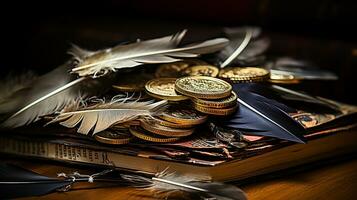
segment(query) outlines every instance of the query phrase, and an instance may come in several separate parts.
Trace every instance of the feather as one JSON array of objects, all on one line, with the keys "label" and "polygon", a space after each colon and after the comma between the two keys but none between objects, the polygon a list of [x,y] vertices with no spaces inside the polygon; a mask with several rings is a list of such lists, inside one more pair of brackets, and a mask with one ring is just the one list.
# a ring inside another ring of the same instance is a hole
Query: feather
[{"label": "feather", "polygon": [[132,120],[140,116],[149,116],[157,114],[168,103],[165,100],[154,103],[150,101],[146,102],[130,102],[126,103],[127,99],[121,102],[117,102],[105,103],[85,108],[77,111],[67,112],[62,113],[57,117],[49,123],[60,122],[64,127],[72,128],[79,124],[81,124],[76,132],[87,135],[92,129],[94,134],[104,130],[117,123],[121,123]]},{"label": "feather", "polygon": [[228,65],[234,64],[243,65],[247,65],[258,64],[265,60],[265,57],[261,55],[267,50],[268,46],[269,48],[270,40],[266,37],[259,37],[261,32],[260,28],[254,27],[245,27],[241,28],[226,28],[224,31],[227,36],[230,40],[228,45],[222,50],[217,54],[215,59],[220,63],[221,69]]},{"label": "feather", "polygon": [[305,93],[292,90],[276,85],[272,85],[271,87],[279,96],[282,99],[298,106],[302,109],[306,111],[311,110],[314,112],[333,113],[339,113],[341,112],[339,107],[334,104],[333,104],[328,101],[323,100],[323,98],[311,96],[311,95]]},{"label": "feather", "polygon": [[72,180],[68,179],[64,179],[50,178],[22,168],[12,165],[0,163],[0,199],[9,199],[22,197],[29,196],[37,196],[47,194],[54,191],[58,189],[64,188],[69,185],[72,184]]},{"label": "feather", "polygon": [[244,192],[235,186],[217,182],[209,182],[205,180],[198,179],[191,176],[185,175],[185,176],[174,173],[168,173],[164,172],[158,173],[153,177],[150,178],[137,175],[131,175],[125,174],[121,175],[123,179],[127,180],[133,183],[134,186],[148,189],[156,191],[158,193],[164,193],[168,195],[172,192],[179,191],[186,192],[193,196],[199,197],[206,200],[206,197],[213,198],[219,200],[246,200],[247,198]]},{"label": "feather", "polygon": [[237,129],[241,131],[246,133],[264,136],[273,137],[285,140],[297,142],[301,143],[305,143],[305,140],[303,136],[305,130],[300,124],[290,117],[287,111],[292,109],[284,105],[264,97],[252,92],[244,90],[239,90],[239,85],[235,85],[234,89],[239,95],[238,102],[239,104],[237,112],[231,116],[229,120],[222,123],[222,125],[231,128]]},{"label": "feather", "polygon": [[[23,89],[27,88],[31,82],[38,78],[37,77],[33,72],[29,71],[19,75],[14,75],[11,73],[3,80],[1,80],[0,91],[1,91],[0,98],[0,103],[1,103],[16,92]],[[1,114],[1,110],[0,112]]]},{"label": "feather", "polygon": [[318,68],[312,63],[306,61],[298,60],[293,58],[287,57],[281,57],[283,58],[278,58],[271,67],[270,71],[272,72],[270,73],[283,74],[292,75],[297,78],[309,80],[338,80],[338,76],[332,72]]},{"label": "feather", "polygon": [[248,29],[242,42],[240,39],[233,41],[231,41],[229,46],[223,52],[224,54],[228,54],[229,56],[224,60],[220,66],[220,68],[223,68],[229,64],[241,54],[248,45],[252,37],[252,30]]},{"label": "feather", "polygon": [[72,47],[67,53],[73,56],[74,60],[76,60],[78,62],[83,62],[84,59],[93,55],[97,52],[96,51],[92,51],[86,50],[74,44],[72,44]]},{"label": "feather", "polygon": [[242,92],[248,92],[253,95],[259,100],[265,102],[278,108],[284,112],[289,113],[294,113],[298,112],[296,109],[281,103],[281,99],[278,93],[274,91],[271,87],[260,84],[254,83],[238,83],[233,86],[235,87],[237,91]]},{"label": "feather", "polygon": [[[253,93],[258,94],[281,104],[282,105],[286,105],[291,106],[295,108],[299,108],[305,111],[309,111],[310,109],[314,112],[333,113],[338,113],[340,109],[335,105],[318,97],[315,97],[302,92],[295,91],[280,86],[274,85],[267,86],[265,85],[253,83],[245,83],[243,84],[236,84],[235,87],[240,91],[244,90],[245,91]],[[296,112],[296,110],[285,110],[285,112],[292,113]]]},{"label": "feather", "polygon": [[104,183],[109,184],[109,186],[117,185],[122,185],[126,186],[130,184],[119,177],[115,174],[115,170],[111,169],[104,170],[100,172],[90,175],[84,175],[77,172],[71,173],[73,174],[59,173],[57,174],[57,178],[53,178],[42,175],[14,165],[4,163],[0,163],[0,199],[10,199],[22,197],[34,196],[38,196],[47,194],[56,191],[65,192],[71,189],[72,185],[79,182],[98,183]]},{"label": "feather", "polygon": [[143,41],[124,45],[120,45],[107,49],[95,52],[86,52],[85,50],[81,50],[77,47],[75,47],[75,51],[71,51],[75,56],[79,62],[78,66],[72,69],[72,73],[76,73],[80,76],[90,76],[94,77],[102,76],[111,71],[115,71],[119,69],[133,67],[144,64],[151,64],[175,62],[181,60],[177,58],[196,57],[202,54],[213,53],[223,48],[228,42],[228,40],[224,38],[218,38],[187,46],[177,48],[177,47],[187,31],[185,30],[174,35],[161,38]]},{"label": "feather", "polygon": [[85,79],[76,79],[74,82],[67,72],[70,64],[65,64],[42,76],[33,81],[28,88],[25,88],[14,93],[5,100],[0,103],[0,112],[11,116],[0,125],[3,127],[12,128],[22,126],[38,120],[40,116],[51,114],[63,108],[68,103],[78,97],[79,89],[78,87],[72,87],[84,80]]},{"label": "feather", "polygon": [[69,74],[68,71],[72,66],[72,61],[70,61],[65,64],[44,75],[41,76],[29,84],[30,86],[14,93],[4,101],[0,103],[0,113],[9,116],[5,121],[0,124],[0,127],[5,128],[15,128],[20,126],[27,125],[40,119],[42,116],[49,115],[62,110],[66,106],[76,101],[81,98],[92,95],[99,95],[109,90],[107,86],[112,84],[114,76],[110,75],[104,78],[92,79],[84,77],[76,79]]}]

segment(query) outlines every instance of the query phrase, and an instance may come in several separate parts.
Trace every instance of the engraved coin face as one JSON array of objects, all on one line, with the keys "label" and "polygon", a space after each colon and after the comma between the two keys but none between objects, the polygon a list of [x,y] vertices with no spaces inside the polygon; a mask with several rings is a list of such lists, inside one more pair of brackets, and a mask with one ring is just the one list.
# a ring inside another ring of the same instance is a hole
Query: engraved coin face
[{"label": "engraved coin face", "polygon": [[175,88],[178,92],[191,97],[207,99],[216,99],[228,97],[231,93],[232,89],[232,87],[230,84],[223,80],[211,77],[199,76],[193,76],[191,77],[185,77],[177,79],[175,83]]},{"label": "engraved coin face", "polygon": [[216,77],[218,75],[219,71],[217,67],[210,65],[199,65],[195,66],[189,67],[183,71],[185,75],[194,76],[203,76]]},{"label": "engraved coin face", "polygon": [[207,116],[197,111],[192,108],[187,106],[171,105],[165,110],[161,116],[158,116],[161,118],[170,122],[186,125],[195,125],[200,124],[206,121],[207,120]]},{"label": "engraved coin face", "polygon": [[175,78],[158,78],[149,81],[146,83],[145,88],[148,94],[156,98],[171,100],[183,100],[187,99],[187,97],[180,94],[176,93],[175,88]]},{"label": "engraved coin face", "polygon": [[263,81],[268,79],[269,77],[269,71],[265,69],[261,68],[253,67],[230,67],[228,68],[222,69],[219,74],[219,77],[229,79],[233,81]]},{"label": "engraved coin face", "polygon": [[189,67],[190,66],[199,65],[203,65],[207,64],[206,62],[196,59],[186,59],[186,60],[170,63],[162,64],[158,67],[155,73],[155,76],[158,78],[164,77],[169,78],[177,78],[182,76],[182,71]]}]

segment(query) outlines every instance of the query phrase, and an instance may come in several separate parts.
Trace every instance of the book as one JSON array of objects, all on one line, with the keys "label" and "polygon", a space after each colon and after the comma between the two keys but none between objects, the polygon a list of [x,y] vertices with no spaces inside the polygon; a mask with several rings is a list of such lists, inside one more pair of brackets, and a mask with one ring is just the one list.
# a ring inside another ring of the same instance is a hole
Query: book
[{"label": "book", "polygon": [[[66,162],[83,165],[103,166],[152,173],[156,173],[167,169],[174,172],[202,178],[210,178],[216,181],[224,181],[239,180],[296,166],[344,154],[357,152],[357,107],[318,97],[313,97],[285,89],[283,95],[289,94],[288,99],[285,103],[295,107],[296,111],[288,114],[306,129],[304,136],[308,144],[300,144],[272,137],[252,135],[242,132],[234,132],[235,144],[226,141],[218,136],[216,127],[212,129],[210,122],[204,124],[196,129],[195,134],[177,141],[168,143],[155,143],[137,139],[131,140],[129,144],[123,145],[111,145],[100,143],[89,135],[78,134],[75,128],[66,128],[54,123],[44,127],[46,120],[37,122],[25,127],[14,129],[0,134],[0,153],[11,155]],[[231,134],[223,130],[222,134]]]},{"label": "book", "polygon": [[5,154],[74,163],[77,164],[87,164],[99,166],[105,166],[155,173],[163,170],[167,168],[171,171],[184,174],[189,174],[198,177],[206,178],[209,177],[213,180],[218,181],[224,181],[239,180],[284,169],[291,167],[316,161],[344,154],[353,153],[357,151],[357,125],[355,124],[312,133],[305,136],[308,140],[308,144],[296,144],[288,142],[279,143],[275,145],[259,146],[251,152],[244,152],[239,156],[234,159],[220,161],[180,160],[169,159],[164,156],[145,150],[141,148],[135,149],[135,147],[117,148],[110,146],[99,145],[90,140],[86,141],[82,139],[65,137],[61,138],[57,136],[52,138],[35,137],[20,135],[11,135],[13,136],[0,135],[0,152]]}]

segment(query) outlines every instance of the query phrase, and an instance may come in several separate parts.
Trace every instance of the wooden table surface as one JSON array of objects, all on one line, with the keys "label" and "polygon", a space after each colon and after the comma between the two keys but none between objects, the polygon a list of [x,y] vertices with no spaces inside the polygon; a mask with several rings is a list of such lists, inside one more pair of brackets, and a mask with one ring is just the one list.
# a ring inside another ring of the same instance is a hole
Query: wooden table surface
[{"label": "wooden table surface", "polygon": [[[271,199],[298,200],[302,199],[315,200],[321,199],[322,200],[331,199],[342,200],[357,199],[357,159],[353,158],[347,160],[324,164],[310,169],[292,173],[278,177],[268,178],[260,178],[257,180],[252,179],[248,182],[238,183],[242,189],[246,192],[250,200]],[[81,200],[98,199],[115,200],[128,199],[132,200],[141,199],[155,199],[149,191],[142,191],[127,187],[112,187],[110,188],[88,189],[78,189],[66,192],[60,192],[49,194],[41,197],[23,198],[28,200],[33,199],[70,199]],[[54,176],[59,172],[73,172],[74,168],[65,167],[59,164],[25,161],[15,161],[22,166],[43,174]]]}]

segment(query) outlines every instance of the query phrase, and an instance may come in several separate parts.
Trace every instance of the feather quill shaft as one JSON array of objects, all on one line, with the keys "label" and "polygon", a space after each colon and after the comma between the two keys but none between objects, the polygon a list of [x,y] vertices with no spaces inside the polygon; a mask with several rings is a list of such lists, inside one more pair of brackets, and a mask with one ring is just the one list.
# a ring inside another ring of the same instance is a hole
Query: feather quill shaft
[{"label": "feather quill shaft", "polygon": [[155,181],[161,182],[176,186],[185,188],[198,191],[203,192],[208,192],[208,190],[193,186],[185,184],[172,181],[160,178],[154,177],[153,176],[152,180]]},{"label": "feather quill shaft", "polygon": [[250,41],[252,37],[253,33],[254,32],[250,29],[249,28],[246,32],[244,39],[238,48],[220,65],[220,68],[223,68],[230,64],[234,59],[238,57],[241,52],[246,48]]}]

